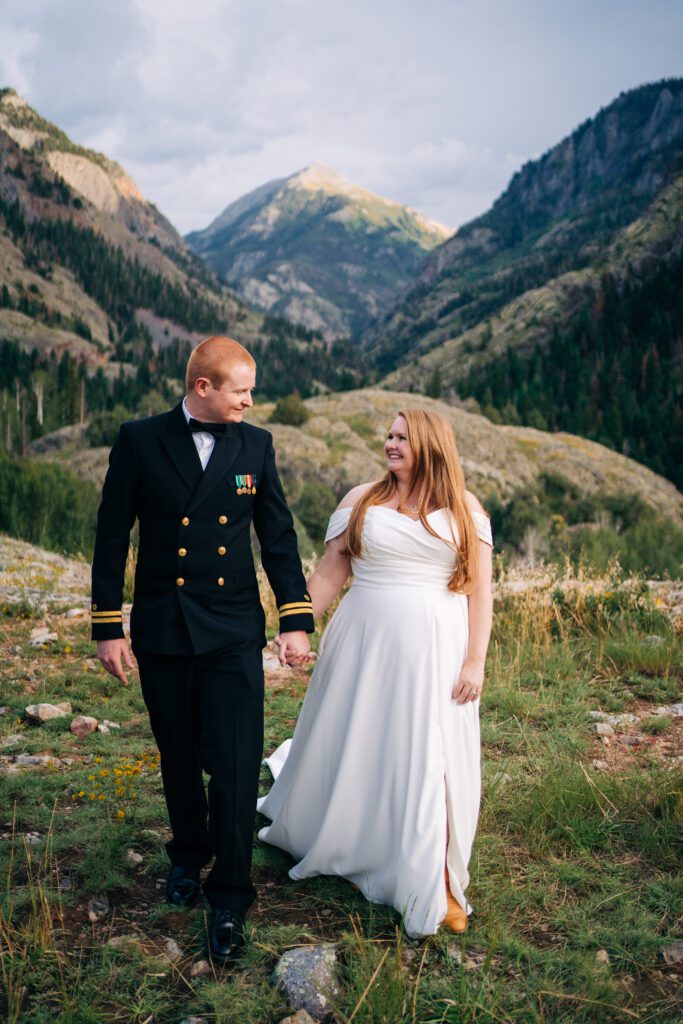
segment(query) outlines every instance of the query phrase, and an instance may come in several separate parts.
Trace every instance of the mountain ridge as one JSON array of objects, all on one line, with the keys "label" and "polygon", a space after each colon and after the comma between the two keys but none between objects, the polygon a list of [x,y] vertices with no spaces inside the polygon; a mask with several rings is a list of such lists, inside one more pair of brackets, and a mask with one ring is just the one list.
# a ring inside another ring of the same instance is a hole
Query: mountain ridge
[{"label": "mountain ridge", "polygon": [[227,206],[205,229],[187,234],[187,243],[215,272],[249,302],[322,333],[329,340],[352,335],[402,288],[428,251],[449,236],[450,230],[393,200],[387,200],[353,183],[322,163],[313,163],[289,176],[268,182]]},{"label": "mountain ridge", "polygon": [[537,159],[526,162],[487,212],[462,227],[428,258],[422,271],[389,314],[368,327],[362,338],[363,347],[377,358],[383,372],[389,372],[488,319],[530,289],[540,287],[564,273],[595,265],[620,230],[641,216],[658,191],[683,169],[683,79],[667,79],[623,93]]}]

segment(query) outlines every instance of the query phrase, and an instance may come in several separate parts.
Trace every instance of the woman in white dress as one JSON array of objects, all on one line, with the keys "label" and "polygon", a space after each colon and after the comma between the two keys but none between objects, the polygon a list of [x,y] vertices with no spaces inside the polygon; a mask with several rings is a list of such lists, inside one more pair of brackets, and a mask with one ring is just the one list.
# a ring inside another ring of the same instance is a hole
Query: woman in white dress
[{"label": "woman in white dress", "polygon": [[479,702],[492,617],[490,523],[477,499],[466,490],[451,424],[434,413],[409,409],[397,415],[384,445],[388,471],[382,480],[351,489],[330,519],[325,553],[307,584],[316,617],[335,600],[352,570],[353,582],[327,626],[294,734],[267,760],[276,781],[258,808],[273,823],[259,832],[260,838],[289,852],[297,861],[288,874],[296,879],[322,874],[338,875],[352,881],[370,901],[392,905],[403,915],[405,930],[412,938],[435,933],[442,922],[453,931],[464,931],[471,908],[465,896],[480,799]]}]

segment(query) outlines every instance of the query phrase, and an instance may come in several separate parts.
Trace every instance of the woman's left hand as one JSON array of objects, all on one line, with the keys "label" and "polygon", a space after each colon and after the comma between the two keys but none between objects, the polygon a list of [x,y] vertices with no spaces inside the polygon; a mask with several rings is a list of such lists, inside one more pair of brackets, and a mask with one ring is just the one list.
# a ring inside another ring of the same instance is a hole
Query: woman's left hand
[{"label": "woman's left hand", "polygon": [[453,699],[460,704],[471,702],[479,698],[482,692],[484,677],[484,663],[466,658],[463,664],[457,681],[452,692]]}]

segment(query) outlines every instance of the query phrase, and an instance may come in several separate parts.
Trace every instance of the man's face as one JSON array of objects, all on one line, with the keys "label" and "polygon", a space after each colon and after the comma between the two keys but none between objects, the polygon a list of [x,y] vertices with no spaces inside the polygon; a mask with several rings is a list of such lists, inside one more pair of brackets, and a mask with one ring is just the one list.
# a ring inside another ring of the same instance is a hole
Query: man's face
[{"label": "man's face", "polygon": [[244,409],[253,406],[252,391],[255,386],[255,368],[234,362],[224,376],[223,384],[216,390],[209,381],[198,382],[197,392],[201,398],[201,407],[202,419],[209,422],[242,422]]}]

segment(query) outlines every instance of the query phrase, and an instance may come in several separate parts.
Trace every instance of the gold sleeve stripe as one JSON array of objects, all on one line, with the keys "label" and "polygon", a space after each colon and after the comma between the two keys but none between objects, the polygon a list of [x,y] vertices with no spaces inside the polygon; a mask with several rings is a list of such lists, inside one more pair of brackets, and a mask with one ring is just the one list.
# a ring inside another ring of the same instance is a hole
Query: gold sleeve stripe
[{"label": "gold sleeve stripe", "polygon": [[294,608],[305,608],[310,610],[311,606],[310,598],[308,601],[293,602],[284,604],[277,610],[282,611]]},{"label": "gold sleeve stripe", "polygon": [[122,621],[122,616],[119,612],[119,614],[101,615],[91,617],[93,622],[110,621]]},{"label": "gold sleeve stripe", "polygon": [[111,610],[92,610],[90,614],[94,617],[103,615],[122,614],[121,609],[113,609]]},{"label": "gold sleeve stripe", "polygon": [[312,615],[312,611],[310,606],[305,608],[303,607],[286,611],[280,611],[280,618],[287,617],[287,616],[303,614],[308,614]]},{"label": "gold sleeve stripe", "polygon": [[108,624],[122,624],[122,618],[112,617],[110,618],[103,618],[93,619],[92,622],[93,625]]}]

